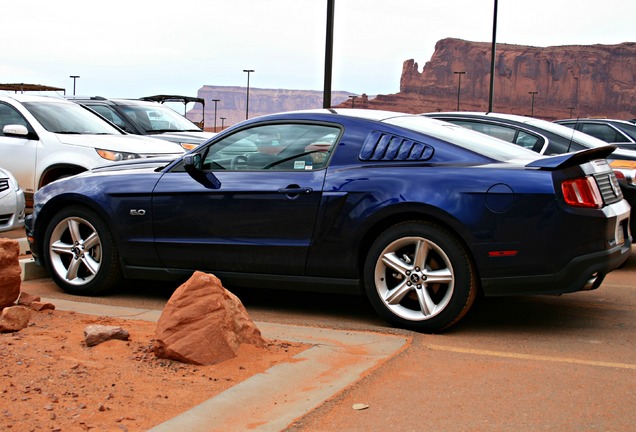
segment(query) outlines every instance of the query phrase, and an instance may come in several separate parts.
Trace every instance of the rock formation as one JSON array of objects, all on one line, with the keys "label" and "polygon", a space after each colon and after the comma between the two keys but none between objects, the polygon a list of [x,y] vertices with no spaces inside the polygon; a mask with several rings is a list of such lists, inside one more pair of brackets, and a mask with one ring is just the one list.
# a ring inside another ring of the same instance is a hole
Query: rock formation
[{"label": "rock formation", "polygon": [[[250,88],[249,93],[249,118],[280,112],[305,109],[323,108],[323,91]],[[205,99],[205,129],[212,131],[214,127],[214,104],[211,99],[219,99],[217,106],[217,128],[220,132],[222,124],[227,127],[239,122],[245,120],[247,96],[247,91],[246,87],[218,86],[205,85],[198,90],[197,97]],[[187,112],[186,117],[193,121],[200,121],[202,117],[202,108],[200,104],[195,104],[192,109]],[[351,93],[339,91],[333,91],[332,96],[332,105],[336,105],[346,100]],[[221,121],[222,116],[225,120]]]},{"label": "rock formation", "polygon": [[[493,111],[527,115],[549,119],[573,117],[598,116],[613,118],[636,118],[636,88],[634,84],[636,77],[636,43],[629,42],[615,45],[559,46],[542,48],[507,44],[496,44]],[[473,42],[450,38],[438,41],[433,57],[424,65],[422,72],[418,72],[418,64],[413,60],[404,61],[400,84],[400,92],[392,95],[380,95],[373,99],[356,101],[356,107],[416,113],[435,111],[456,111],[459,80],[461,75],[460,110],[487,111],[490,91],[490,73],[491,43]],[[533,107],[531,92],[536,92]],[[466,72],[460,75],[454,72]],[[341,107],[347,106],[346,101]]]},{"label": "rock formation", "polygon": [[195,271],[192,277],[177,289],[167,303],[157,324],[154,351],[158,357],[171,359],[187,363],[206,365],[215,364],[237,356],[238,350],[241,344],[249,344],[261,347],[266,343],[257,327],[253,323],[239,299],[224,288],[218,278],[213,275]]}]

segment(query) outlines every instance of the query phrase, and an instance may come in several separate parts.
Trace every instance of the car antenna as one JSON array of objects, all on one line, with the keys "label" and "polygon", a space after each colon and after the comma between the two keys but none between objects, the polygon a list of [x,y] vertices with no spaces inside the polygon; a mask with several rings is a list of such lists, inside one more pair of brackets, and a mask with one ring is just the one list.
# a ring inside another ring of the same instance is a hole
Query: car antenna
[{"label": "car antenna", "polygon": [[568,143],[567,153],[571,152],[570,151],[571,145],[573,141],[574,134],[578,125],[578,122],[580,117],[578,115],[575,122],[574,128],[572,128],[572,132]]}]

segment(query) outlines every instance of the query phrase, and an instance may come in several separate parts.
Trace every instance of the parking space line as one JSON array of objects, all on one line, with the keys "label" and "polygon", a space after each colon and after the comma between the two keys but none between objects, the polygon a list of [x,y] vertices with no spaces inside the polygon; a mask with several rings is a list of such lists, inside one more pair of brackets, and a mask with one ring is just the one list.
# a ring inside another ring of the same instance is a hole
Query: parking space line
[{"label": "parking space line", "polygon": [[547,356],[507,352],[463,348],[431,344],[426,344],[426,347],[433,350],[485,356],[508,358],[523,360],[548,361],[602,367],[606,367],[636,370],[636,364],[609,362],[588,360],[584,360],[573,358],[566,358]]}]

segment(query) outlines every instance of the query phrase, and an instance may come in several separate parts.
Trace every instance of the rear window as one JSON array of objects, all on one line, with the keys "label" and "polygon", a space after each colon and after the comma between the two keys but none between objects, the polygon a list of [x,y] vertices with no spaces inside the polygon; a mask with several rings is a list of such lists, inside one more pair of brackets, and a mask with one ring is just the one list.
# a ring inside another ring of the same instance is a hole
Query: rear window
[{"label": "rear window", "polygon": [[538,154],[519,146],[473,131],[457,125],[421,116],[391,117],[384,122],[402,127],[421,133],[466,149],[498,161],[507,161],[515,159],[527,158],[536,159]]}]

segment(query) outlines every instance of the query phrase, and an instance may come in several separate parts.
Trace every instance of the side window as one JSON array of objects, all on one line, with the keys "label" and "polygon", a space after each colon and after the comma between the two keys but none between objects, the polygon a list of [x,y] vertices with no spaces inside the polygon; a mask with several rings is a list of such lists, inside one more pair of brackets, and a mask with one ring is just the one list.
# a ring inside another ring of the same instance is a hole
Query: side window
[{"label": "side window", "polygon": [[113,109],[108,106],[102,105],[86,105],[90,108],[97,112],[104,117],[116,125],[121,128],[126,129],[126,125],[124,121]]},{"label": "side window", "polygon": [[534,151],[540,153],[543,147],[544,139],[540,137],[527,133],[523,131],[519,131],[516,138],[514,142],[519,145],[523,147]]},{"label": "side window", "polygon": [[241,130],[215,143],[209,147],[203,161],[203,168],[210,170],[249,170],[253,171],[274,170],[296,171],[301,170],[315,170],[325,168],[341,132],[338,127],[310,124],[271,124]]},{"label": "side window", "polygon": [[19,112],[12,107],[8,105],[0,103],[0,136],[4,136],[2,131],[6,125],[22,125],[26,127],[30,130],[30,127],[28,123]]},{"label": "side window", "polygon": [[627,140],[609,125],[597,124],[589,124],[583,123],[581,126],[581,130],[582,132],[602,140],[609,143],[622,142],[626,142]]},{"label": "side window", "polygon": [[469,121],[455,121],[455,123],[459,125],[470,129],[493,137],[498,138],[511,143],[515,141],[516,131],[514,128],[507,127],[503,126],[477,122]]}]

